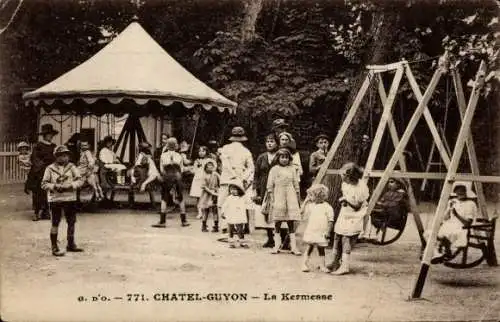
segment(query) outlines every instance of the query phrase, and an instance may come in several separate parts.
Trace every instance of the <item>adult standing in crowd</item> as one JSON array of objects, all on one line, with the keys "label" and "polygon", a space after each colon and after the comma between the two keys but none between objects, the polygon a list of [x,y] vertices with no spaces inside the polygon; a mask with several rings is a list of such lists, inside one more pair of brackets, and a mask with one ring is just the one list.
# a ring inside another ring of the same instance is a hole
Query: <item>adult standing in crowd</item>
[{"label": "adult standing in crowd", "polygon": [[40,219],[50,219],[50,213],[47,198],[47,193],[41,188],[41,183],[46,167],[53,163],[55,159],[53,152],[56,147],[56,144],[52,142],[55,135],[59,133],[51,124],[45,124],[41,126],[41,131],[39,134],[41,137],[40,141],[36,143],[33,149],[31,159],[32,166],[28,177],[27,188],[33,193],[33,208],[34,212],[33,221],[36,221]]},{"label": "adult standing in crowd", "polygon": [[255,190],[255,197],[254,199],[256,204],[255,209],[255,229],[262,229],[266,230],[267,236],[267,240],[263,246],[263,248],[272,248],[275,246],[274,235],[274,224],[268,214],[262,214],[262,205],[266,195],[268,178],[270,170],[275,163],[276,152],[278,151],[278,140],[274,133],[271,133],[267,135],[265,140],[266,152],[259,155],[255,163],[255,172],[253,186]]},{"label": "adult standing in crowd", "polygon": [[[220,210],[229,193],[229,184],[236,179],[242,182],[246,193],[252,185],[254,174],[254,164],[251,152],[241,143],[248,141],[244,128],[237,126],[232,129],[229,140],[231,143],[227,144],[222,147],[220,156],[221,162],[221,169],[220,186],[218,198],[218,208]],[[222,229],[227,231],[226,222],[221,222]]]}]

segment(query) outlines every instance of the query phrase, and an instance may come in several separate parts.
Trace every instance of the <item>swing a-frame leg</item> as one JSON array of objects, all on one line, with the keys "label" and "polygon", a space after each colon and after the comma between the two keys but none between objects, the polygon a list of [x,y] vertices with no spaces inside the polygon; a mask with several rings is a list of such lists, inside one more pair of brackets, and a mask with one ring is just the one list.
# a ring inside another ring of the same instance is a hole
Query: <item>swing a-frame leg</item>
[{"label": "swing a-frame leg", "polygon": [[420,298],[430,266],[430,262],[432,258],[434,249],[436,242],[438,231],[443,220],[443,216],[446,209],[452,188],[453,182],[453,177],[458,167],[463,150],[470,133],[470,128],[477,104],[479,97],[479,93],[484,82],[484,78],[486,71],[486,64],[483,61],[478,71],[469,103],[463,115],[463,119],[454,149],[453,153],[441,194],[439,202],[433,219],[431,231],[423,256],[419,274],[416,280],[412,291],[410,295],[410,299]]}]

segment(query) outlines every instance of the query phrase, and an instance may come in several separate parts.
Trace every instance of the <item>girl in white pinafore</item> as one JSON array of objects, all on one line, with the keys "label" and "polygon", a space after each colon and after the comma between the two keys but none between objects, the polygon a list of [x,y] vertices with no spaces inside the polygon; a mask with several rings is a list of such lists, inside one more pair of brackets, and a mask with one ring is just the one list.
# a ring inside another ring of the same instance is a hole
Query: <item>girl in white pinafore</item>
[{"label": "girl in white pinafore", "polygon": [[333,226],[333,222],[334,212],[332,207],[326,200],[328,196],[328,188],[322,184],[314,184],[307,191],[309,203],[304,207],[304,211],[308,218],[307,225],[303,236],[303,240],[307,245],[303,260],[302,267],[302,272],[308,272],[310,269],[308,265],[309,259],[314,249],[317,248],[321,260],[320,265],[320,272],[330,272],[326,267],[325,258],[325,249],[328,244],[329,235]]},{"label": "girl in white pinafore", "polygon": [[271,168],[268,178],[267,185],[267,192],[271,201],[271,217],[275,224],[275,245],[272,251],[273,255],[279,253],[281,242],[280,228],[283,222],[287,223],[289,231],[291,252],[295,255],[302,255],[297,247],[295,234],[296,222],[301,220],[299,201],[299,184],[298,175],[295,167],[291,164],[292,160],[291,152],[285,148],[280,148],[276,154],[277,165]]},{"label": "girl in white pinafore", "polygon": [[[349,265],[351,249],[357,235],[361,233],[363,229],[363,219],[366,214],[367,201],[369,197],[369,190],[365,180],[362,180],[363,170],[357,165],[353,163],[347,163],[342,168],[342,183],[341,188],[342,192],[342,196],[339,200],[342,206],[334,230],[335,234],[333,246],[333,254],[334,262],[328,267],[336,271],[332,274],[339,275],[345,274],[349,272]],[[339,247],[342,246],[342,260],[339,268],[335,270],[339,265],[340,256]]]}]

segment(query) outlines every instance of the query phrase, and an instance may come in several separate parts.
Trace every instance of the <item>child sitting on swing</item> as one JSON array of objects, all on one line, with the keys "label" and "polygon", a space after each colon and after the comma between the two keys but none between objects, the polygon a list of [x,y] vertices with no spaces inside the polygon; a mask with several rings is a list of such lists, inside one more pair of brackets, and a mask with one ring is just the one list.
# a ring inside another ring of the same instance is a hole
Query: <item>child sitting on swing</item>
[{"label": "child sitting on swing", "polygon": [[472,182],[456,182],[453,186],[452,192],[448,207],[445,212],[444,216],[444,220],[438,232],[437,238],[438,244],[435,250],[434,256],[431,262],[434,264],[453,258],[459,250],[467,245],[467,230],[463,228],[464,225],[472,223],[478,216],[478,209],[475,200],[477,196],[472,190]]},{"label": "child sitting on swing", "polygon": [[[387,226],[392,228],[401,229],[404,221],[404,216],[406,216],[410,210],[410,208],[407,190],[407,183],[401,178],[390,178],[388,181],[382,196],[377,202],[371,214],[368,218],[373,226],[379,230],[387,221]],[[364,234],[365,236],[369,236],[369,232]],[[371,225],[367,225],[368,230]]]}]

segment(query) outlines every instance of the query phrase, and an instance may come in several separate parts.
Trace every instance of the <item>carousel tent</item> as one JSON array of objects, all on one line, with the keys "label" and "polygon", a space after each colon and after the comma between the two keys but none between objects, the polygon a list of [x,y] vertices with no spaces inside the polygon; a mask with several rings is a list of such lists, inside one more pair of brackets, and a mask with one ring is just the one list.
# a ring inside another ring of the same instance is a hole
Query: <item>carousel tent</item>
[{"label": "carousel tent", "polygon": [[155,117],[188,109],[198,112],[200,106],[207,111],[215,107],[220,112],[235,113],[237,104],[221,95],[198,79],[184,68],[161,47],[141,26],[138,22],[132,22],[125,30],[91,58],[53,81],[33,91],[25,93],[23,97],[27,106],[37,106],[46,111],[56,110],[63,114],[78,115],[82,117],[86,115],[110,115],[120,116],[128,113],[128,117],[118,138],[115,151],[121,147],[121,159],[125,156],[131,161],[135,158],[137,141],[147,141],[139,117]]},{"label": "carousel tent", "polygon": [[139,107],[151,101],[156,101],[164,106],[169,106],[176,102],[182,103],[187,109],[199,104],[208,110],[215,106],[221,112],[227,109],[233,112],[237,104],[229,100],[199,80],[185,69],[160,46],[137,22],[132,22],[128,27],[106,46],[91,58],[53,81],[35,90],[22,95],[27,104],[38,105],[40,101],[50,106],[56,101],[60,100],[65,104],[71,104],[75,100],[80,99],[91,105],[100,99],[105,99],[116,105],[125,99],[132,99]]}]

